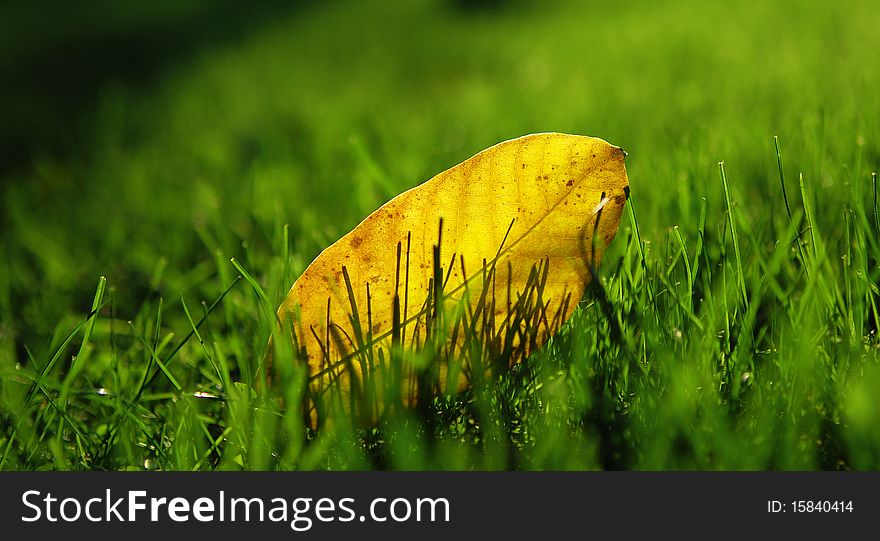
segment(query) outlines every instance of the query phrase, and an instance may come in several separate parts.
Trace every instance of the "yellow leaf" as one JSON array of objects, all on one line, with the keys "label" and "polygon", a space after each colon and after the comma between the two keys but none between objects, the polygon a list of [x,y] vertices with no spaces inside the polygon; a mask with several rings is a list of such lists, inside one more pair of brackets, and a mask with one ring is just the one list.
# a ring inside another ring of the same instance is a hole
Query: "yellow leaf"
[{"label": "yellow leaf", "polygon": [[[495,145],[389,201],[316,257],[291,288],[277,314],[309,368],[312,409],[334,389],[346,408],[362,407],[361,413],[374,419],[390,396],[411,405],[418,395],[463,389],[499,360],[506,366],[523,360],[564,324],[581,298],[607,245],[614,237],[629,190],[622,150],[598,138],[552,133],[525,136]],[[389,381],[398,388],[388,394]]]}]

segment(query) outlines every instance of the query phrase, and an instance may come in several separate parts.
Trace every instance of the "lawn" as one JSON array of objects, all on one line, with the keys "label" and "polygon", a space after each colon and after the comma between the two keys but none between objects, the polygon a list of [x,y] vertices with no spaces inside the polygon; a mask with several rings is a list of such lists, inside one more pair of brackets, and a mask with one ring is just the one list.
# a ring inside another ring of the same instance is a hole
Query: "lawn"
[{"label": "lawn", "polygon": [[[876,172],[880,163],[880,6],[867,1],[673,2],[484,2],[422,1],[273,3],[247,12],[231,3],[121,2],[108,10],[40,12],[24,5],[0,7],[2,27],[0,152],[0,470],[195,469],[859,469],[880,469],[880,218]],[[598,270],[601,286],[588,291],[570,323],[531,359],[469,393],[438,397],[429,409],[400,413],[372,427],[331,426],[314,432],[302,423],[300,369],[276,364],[269,387],[262,369],[277,306],[311,259],[385,201],[501,140],[548,131],[598,136],[626,149],[631,196],[616,237]]]}]

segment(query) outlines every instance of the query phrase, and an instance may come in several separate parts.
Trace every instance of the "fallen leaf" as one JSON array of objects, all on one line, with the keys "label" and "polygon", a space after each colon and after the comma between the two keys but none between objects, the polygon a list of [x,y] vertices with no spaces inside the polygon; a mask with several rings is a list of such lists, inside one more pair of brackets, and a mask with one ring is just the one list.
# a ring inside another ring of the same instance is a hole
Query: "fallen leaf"
[{"label": "fallen leaf", "polygon": [[[309,368],[312,419],[328,391],[335,390],[344,407],[361,408],[361,414],[374,419],[391,396],[410,406],[422,395],[464,389],[495,363],[507,366],[521,361],[539,347],[569,319],[591,279],[605,249],[615,235],[629,189],[622,149],[597,138],[544,132],[499,143],[387,202],[315,258],[293,285],[278,310],[278,319]],[[388,395],[389,382],[396,386]]]}]

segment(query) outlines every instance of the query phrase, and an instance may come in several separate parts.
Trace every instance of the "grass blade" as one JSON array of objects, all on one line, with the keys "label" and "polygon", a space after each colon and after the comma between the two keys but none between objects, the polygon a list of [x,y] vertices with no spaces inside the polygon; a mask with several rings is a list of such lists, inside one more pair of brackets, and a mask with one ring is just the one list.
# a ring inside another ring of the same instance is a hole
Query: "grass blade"
[{"label": "grass blade", "polygon": [[729,186],[723,160],[719,164],[720,173],[728,214],[729,226],[733,244],[737,270],[737,277],[744,307],[748,307],[748,297],[745,282],[745,274],[743,268],[735,221],[734,210],[731,203]]}]

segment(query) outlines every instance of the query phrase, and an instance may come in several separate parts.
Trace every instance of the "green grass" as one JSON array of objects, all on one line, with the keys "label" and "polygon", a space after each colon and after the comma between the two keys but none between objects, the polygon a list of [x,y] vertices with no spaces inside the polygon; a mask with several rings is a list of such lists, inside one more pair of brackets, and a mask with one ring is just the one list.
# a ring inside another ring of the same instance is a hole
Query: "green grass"
[{"label": "green grass", "polygon": [[[3,169],[0,249],[0,469],[876,469],[880,468],[880,228],[876,173],[880,159],[879,10],[873,1],[816,2],[657,3],[516,2],[510,9],[459,10],[449,1],[316,3],[269,18],[232,42],[215,41],[167,64],[149,85],[109,79],[75,125],[75,153],[32,144],[16,168]],[[543,130],[599,136],[625,148],[633,199],[599,271],[602,285],[586,295],[572,321],[537,355],[468,395],[441,397],[427,408],[401,413],[375,429],[306,430],[300,412],[304,374],[289,363],[275,363],[272,388],[265,387],[263,359],[278,303],[315,254],[393,195],[501,140]],[[129,17],[117,18],[119,33],[136,25]]]}]

